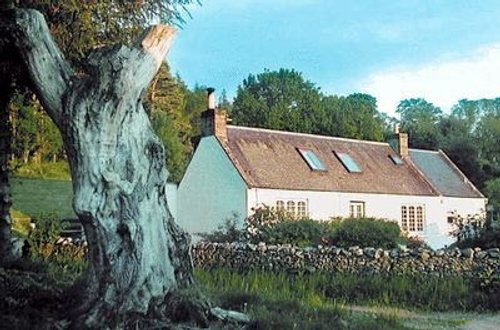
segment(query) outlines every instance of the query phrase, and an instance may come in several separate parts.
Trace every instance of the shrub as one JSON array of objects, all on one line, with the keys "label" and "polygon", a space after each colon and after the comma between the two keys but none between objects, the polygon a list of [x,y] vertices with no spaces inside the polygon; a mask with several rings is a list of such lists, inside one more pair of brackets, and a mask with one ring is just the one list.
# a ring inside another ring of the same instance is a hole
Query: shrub
[{"label": "shrub", "polygon": [[245,232],[246,238],[252,241],[262,241],[261,235],[265,231],[283,221],[287,218],[286,212],[275,209],[264,205],[260,207],[253,209],[254,213],[246,219],[245,224]]},{"label": "shrub", "polygon": [[495,247],[500,247],[500,228],[492,228],[488,229],[482,229],[477,237],[465,239],[457,242],[457,246],[461,248],[470,248],[479,247],[483,249],[487,249]]},{"label": "shrub", "polygon": [[282,244],[289,243],[301,247],[316,245],[322,243],[321,239],[328,227],[326,223],[309,219],[303,219],[301,220],[285,220],[263,230],[260,236],[261,240],[271,244]]},{"label": "shrub", "polygon": [[31,254],[35,257],[40,257],[46,260],[55,250],[55,242],[59,239],[62,228],[62,223],[59,217],[54,214],[43,214],[32,219],[35,225],[33,230],[29,234],[29,243],[31,247]]},{"label": "shrub", "polygon": [[433,250],[425,241],[422,237],[418,236],[406,236],[406,233],[402,233],[400,238],[399,241],[400,244],[405,245],[410,249],[420,249]]},{"label": "shrub", "polygon": [[486,219],[481,215],[477,214],[473,215],[468,215],[467,217],[463,217],[457,214],[458,215],[451,216],[450,219],[455,227],[451,234],[458,238],[457,239],[458,242],[469,240],[473,240],[480,237],[485,228],[486,223]]},{"label": "shrub", "polygon": [[401,233],[400,229],[397,223],[388,221],[373,219],[375,218],[348,218],[340,222],[336,230],[332,234],[327,237],[331,246],[332,245],[343,247],[357,246],[364,247],[374,247],[388,249],[397,247],[398,241],[400,237]]},{"label": "shrub", "polygon": [[87,249],[86,245],[82,244],[57,244],[63,227],[61,219],[56,214],[43,214],[33,219],[35,226],[30,232],[28,238],[30,246],[30,252],[34,262],[42,262],[46,264],[49,275],[56,277],[59,281],[66,282],[72,282],[83,273],[87,266],[87,261],[86,257]]},{"label": "shrub", "polygon": [[232,217],[225,219],[224,223],[218,226],[216,230],[210,233],[200,233],[197,235],[201,236],[204,241],[213,242],[223,243],[228,242],[234,242],[239,241],[243,238],[243,233],[238,224],[239,220],[239,216],[237,213],[233,213]]}]

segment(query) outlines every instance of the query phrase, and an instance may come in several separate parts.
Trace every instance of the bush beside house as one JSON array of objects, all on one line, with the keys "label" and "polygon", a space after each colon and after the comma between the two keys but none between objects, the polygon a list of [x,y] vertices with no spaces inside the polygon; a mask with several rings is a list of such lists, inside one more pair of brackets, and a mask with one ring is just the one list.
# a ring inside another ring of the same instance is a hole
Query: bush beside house
[{"label": "bush beside house", "polygon": [[399,244],[408,242],[408,238],[404,236],[397,223],[383,219],[367,218],[337,218],[326,221],[319,221],[305,218],[297,219],[283,211],[279,211],[265,206],[255,209],[252,215],[246,219],[244,231],[239,230],[236,217],[227,220],[216,230],[208,234],[200,234],[205,241],[222,243],[229,242],[248,242],[256,244],[263,242],[270,244],[289,244],[300,247],[316,246],[321,245],[326,246],[349,247],[353,246],[385,248],[387,249],[394,248]]}]

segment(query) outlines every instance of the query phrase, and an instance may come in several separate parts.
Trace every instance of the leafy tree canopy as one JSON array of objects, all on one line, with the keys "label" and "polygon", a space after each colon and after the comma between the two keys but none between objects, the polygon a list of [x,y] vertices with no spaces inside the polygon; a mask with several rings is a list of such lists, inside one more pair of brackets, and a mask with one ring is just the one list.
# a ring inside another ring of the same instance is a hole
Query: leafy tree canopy
[{"label": "leafy tree canopy", "polygon": [[437,149],[440,139],[440,132],[438,126],[438,124],[442,116],[442,110],[424,99],[420,98],[404,99],[399,104],[396,111],[401,117],[401,129],[409,134],[409,142],[411,147],[426,149]]},{"label": "leafy tree canopy", "polygon": [[170,174],[169,181],[178,183],[181,179],[187,164],[192,148],[190,139],[193,133],[193,128],[186,110],[187,97],[187,89],[182,81],[179,77],[173,77],[167,64],[163,64],[150,87],[146,101],[153,127],[165,146],[167,166]]},{"label": "leafy tree canopy", "polygon": [[234,101],[232,112],[233,121],[237,125],[268,128],[308,133],[317,133],[317,128],[312,125],[321,114],[321,95],[318,88],[311,82],[303,78],[302,74],[294,70],[282,69],[276,71],[266,71],[256,75],[249,75],[238,88],[237,95]]},{"label": "leafy tree canopy", "polygon": [[299,71],[280,68],[277,72],[267,70],[260,74],[249,76],[238,89],[231,115],[236,125],[248,126],[343,137],[373,140],[383,140],[385,127],[383,118],[377,110],[376,100],[373,96],[365,94],[353,94],[346,97],[332,96],[326,96],[311,82],[305,79]]},{"label": "leafy tree canopy", "polygon": [[19,7],[32,8],[44,13],[50,29],[59,46],[68,59],[75,64],[83,65],[81,59],[85,57],[91,49],[102,45],[118,43],[127,43],[136,39],[139,33],[152,22],[159,22],[171,24],[180,24],[184,23],[186,15],[188,15],[187,6],[193,3],[199,3],[199,0],[116,0],[112,1],[106,0],[91,0],[79,1],[57,0],[19,0]]},{"label": "leafy tree canopy", "polygon": [[358,139],[373,140],[380,141],[384,139],[385,128],[384,119],[377,109],[376,99],[372,96],[367,94],[355,93],[346,97],[330,96],[324,97],[322,101],[323,109],[325,115],[323,121],[317,124],[323,126],[321,133],[327,135]]}]

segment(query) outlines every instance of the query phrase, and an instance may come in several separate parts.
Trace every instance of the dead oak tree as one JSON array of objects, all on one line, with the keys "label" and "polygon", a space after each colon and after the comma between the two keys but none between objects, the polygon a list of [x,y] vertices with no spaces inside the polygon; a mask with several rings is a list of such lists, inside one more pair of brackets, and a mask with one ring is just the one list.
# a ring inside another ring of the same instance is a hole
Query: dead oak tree
[{"label": "dead oak tree", "polygon": [[[88,58],[89,68],[87,74],[76,74],[64,58],[51,36],[43,16],[36,11],[16,9],[1,12],[0,31],[2,36],[8,38],[20,56],[21,66],[26,70],[33,90],[49,115],[61,132],[70,164],[74,193],[74,209],[84,227],[88,243],[90,268],[85,298],[74,314],[73,327],[92,328],[101,327],[104,323],[117,324],[130,314],[171,315],[179,301],[174,293],[193,284],[192,267],[188,237],[174,222],[167,204],[165,185],[168,174],[166,169],[164,147],[153,131],[142,104],[143,96],[169,49],[175,30],[165,25],[149,28],[131,48],[120,45],[102,48],[95,51]],[[201,325],[206,325],[210,316],[229,317],[218,309],[205,310],[209,305],[193,303],[191,312]]]}]

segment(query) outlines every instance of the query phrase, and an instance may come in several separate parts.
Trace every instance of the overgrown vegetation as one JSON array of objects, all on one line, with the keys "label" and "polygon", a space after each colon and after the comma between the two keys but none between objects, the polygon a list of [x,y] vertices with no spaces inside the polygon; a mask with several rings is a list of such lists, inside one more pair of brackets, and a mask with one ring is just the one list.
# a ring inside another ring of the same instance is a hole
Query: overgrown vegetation
[{"label": "overgrown vegetation", "polygon": [[239,214],[235,213],[229,218],[225,219],[223,223],[219,225],[217,229],[210,233],[197,233],[203,240],[211,242],[215,242],[226,243],[239,241],[245,238],[239,225]]},{"label": "overgrown vegetation", "polygon": [[58,244],[58,240],[60,239],[63,226],[61,219],[56,214],[42,214],[32,220],[34,224],[28,235],[29,250],[31,259],[35,262],[39,262],[47,265],[47,270],[48,274],[63,281],[70,283],[76,279],[87,268],[86,251],[86,246],[82,244]]},{"label": "overgrown vegetation", "polygon": [[[343,273],[305,273],[291,274],[261,271],[257,270],[246,273],[241,273],[224,269],[207,271],[197,270],[196,274],[198,279],[207,289],[210,294],[219,294],[222,299],[232,298],[233,307],[244,306],[253,302],[253,294],[267,299],[284,301],[291,300],[296,300],[311,307],[318,306],[332,306],[346,304],[358,304],[382,306],[392,306],[412,309],[440,311],[500,310],[498,284],[492,284],[493,273],[484,275],[481,279],[471,280],[458,276],[452,276],[444,278],[414,274],[406,274],[394,276],[377,275],[373,274],[369,276]],[[238,295],[242,298],[239,302],[235,299]]]},{"label": "overgrown vegetation", "polygon": [[246,241],[254,243],[265,242],[269,244],[290,244],[301,247],[322,245],[326,246],[349,247],[354,246],[383,248],[387,249],[394,248],[400,243],[406,243],[410,241],[404,236],[395,222],[372,218],[337,218],[326,221],[321,221],[309,219],[295,219],[285,212],[265,206],[255,209],[253,214],[245,220],[245,229],[239,229],[237,218],[227,219],[218,229],[211,233],[201,235],[205,240],[213,242],[225,242]]},{"label": "overgrown vegetation", "polygon": [[13,169],[15,176],[19,178],[35,178],[39,179],[48,180],[71,181],[71,177],[68,163],[66,161],[48,162],[30,162],[25,164],[23,163],[14,161],[11,165]]},{"label": "overgrown vegetation", "polygon": [[77,301],[81,291],[82,276],[87,266],[86,255],[86,247],[82,245],[65,245],[57,244],[62,229],[61,220],[54,214],[44,214],[33,219],[35,226],[30,226],[31,219],[20,221],[15,219],[14,226],[27,240],[29,248],[28,254],[23,259],[12,265],[8,269],[0,268],[0,325],[7,325],[14,329],[29,329],[35,327],[42,329],[54,328],[53,320],[62,317]]},{"label": "overgrown vegetation", "polygon": [[479,247],[483,249],[487,249],[491,248],[500,247],[500,228],[485,228],[480,231],[477,236],[471,238],[465,239],[456,244],[461,248],[472,248]]},{"label": "overgrown vegetation", "polygon": [[395,317],[384,317],[368,315],[353,314],[343,309],[333,300],[326,297],[314,289],[313,277],[294,276],[257,272],[253,272],[246,274],[239,274],[224,270],[208,272],[197,270],[196,275],[206,292],[216,300],[217,304],[225,308],[241,311],[249,314],[254,319],[249,329],[406,329]]}]

